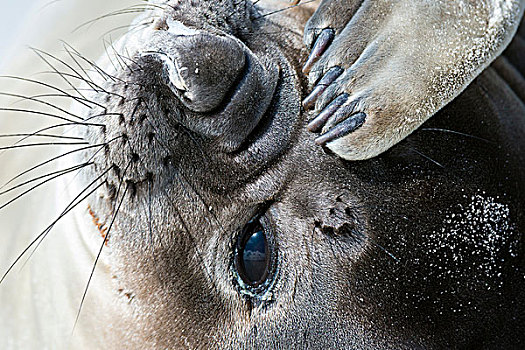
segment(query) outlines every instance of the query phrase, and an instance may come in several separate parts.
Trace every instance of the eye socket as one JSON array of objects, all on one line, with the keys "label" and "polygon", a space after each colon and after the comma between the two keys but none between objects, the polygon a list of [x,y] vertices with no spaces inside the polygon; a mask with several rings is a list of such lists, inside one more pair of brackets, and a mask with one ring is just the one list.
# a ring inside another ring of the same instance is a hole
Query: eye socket
[{"label": "eye socket", "polygon": [[271,277],[273,277],[275,254],[273,248],[271,230],[268,220],[264,217],[256,217],[249,222],[241,232],[238,238],[235,254],[235,268],[237,273],[240,278],[239,283],[242,288],[250,294],[259,294],[265,291],[271,282]]}]

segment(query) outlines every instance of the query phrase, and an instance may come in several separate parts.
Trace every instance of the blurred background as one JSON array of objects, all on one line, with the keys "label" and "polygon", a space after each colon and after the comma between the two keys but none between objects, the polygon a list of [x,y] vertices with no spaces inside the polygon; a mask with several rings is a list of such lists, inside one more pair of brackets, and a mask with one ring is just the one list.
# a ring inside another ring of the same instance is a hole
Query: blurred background
[{"label": "blurred background", "polygon": [[[33,5],[38,1],[36,0],[2,0],[0,3],[2,6],[2,11],[0,11],[0,70],[9,56],[9,46],[16,42],[20,36],[20,32],[24,30],[22,23],[32,10]],[[18,16],[13,16],[14,13],[18,13]]]},{"label": "blurred background", "polygon": [[75,0],[0,0],[1,9],[0,14],[0,71],[3,72],[11,66],[19,64],[29,52],[28,46],[38,47],[42,45],[47,46],[48,40],[50,34],[62,28],[70,22],[65,15],[72,10],[73,3],[81,1]]},{"label": "blurred background", "polygon": [[[51,97],[43,98],[39,96],[57,92],[44,86],[24,79],[30,79],[73,92],[71,88],[28,47],[37,48],[72,63],[60,40],[67,42],[89,59],[97,60],[104,51],[104,41],[115,41],[126,31],[126,27],[137,14],[111,16],[76,30],[80,25],[112,12],[137,4],[144,4],[143,0],[0,0],[0,186],[7,184],[9,180],[46,159],[50,159],[64,152],[56,147],[23,148],[10,150],[4,149],[20,142],[31,143],[33,139],[22,141],[20,133],[31,133],[57,123],[55,119],[31,113],[18,113],[12,109],[58,114],[57,109],[29,99],[36,96],[64,110],[69,110],[73,101],[68,98]],[[32,271],[40,266],[53,267],[44,257],[54,256],[58,257],[62,254],[63,236],[54,234],[47,238],[26,268],[17,268],[14,274],[4,281],[0,289],[0,324],[0,349],[41,349],[41,338],[59,339],[62,334],[70,334],[73,320],[56,300],[66,300],[64,294],[54,293],[52,288],[44,290],[36,286],[46,286],[46,281],[38,280],[40,273]],[[55,204],[55,198],[66,195],[65,190],[53,182],[46,186],[42,186],[0,210],[0,271],[4,272],[23,250],[64,208]],[[43,300],[40,311],[48,310],[56,318],[46,320],[46,324],[38,324],[32,305],[25,300],[38,289],[39,300]],[[0,197],[0,206],[20,194],[23,188]],[[56,162],[30,176],[35,177],[60,167]],[[69,73],[68,67],[50,59],[59,70]],[[64,130],[53,128],[52,133],[60,135]],[[57,226],[55,231],[66,230]],[[30,332],[43,331],[37,335]],[[82,294],[81,290],[73,293]],[[70,290],[62,290],[67,294]]]},{"label": "blurred background", "polygon": [[[73,45],[91,58],[97,58],[103,50],[102,39],[105,33],[130,22],[136,14],[113,16],[75,30],[80,25],[114,11],[121,10],[133,5],[144,4],[143,0],[0,0],[0,74],[17,74],[28,71],[35,62],[30,56],[35,56],[28,47],[35,47],[57,55],[62,46],[60,40],[63,40]],[[111,39],[115,39],[122,35],[125,29],[110,32]],[[109,40],[109,35],[105,38]]]},{"label": "blurred background", "polygon": [[0,71],[7,60],[8,61],[10,58],[9,47],[16,43],[17,41],[22,39],[28,31],[28,26],[23,24],[27,21],[26,20],[35,10],[35,6],[40,0],[0,0],[2,11],[0,11]]}]

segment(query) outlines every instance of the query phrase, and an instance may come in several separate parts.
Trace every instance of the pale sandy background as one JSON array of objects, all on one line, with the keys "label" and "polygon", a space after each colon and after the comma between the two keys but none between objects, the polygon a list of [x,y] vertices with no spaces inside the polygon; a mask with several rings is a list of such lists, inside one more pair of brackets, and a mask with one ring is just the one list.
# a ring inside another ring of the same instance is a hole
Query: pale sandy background
[{"label": "pale sandy background", "polygon": [[[126,8],[132,5],[142,4],[145,2],[138,0],[0,0],[1,7],[0,16],[0,71],[13,73],[13,70],[28,69],[30,64],[35,61],[30,60],[30,53],[27,47],[31,46],[56,52],[60,49],[60,40],[75,43],[82,49],[87,49],[95,55],[101,51],[101,39],[104,33],[129,21],[134,15],[115,16],[99,21],[94,24],[75,30],[81,24],[114,11]],[[115,38],[122,34],[123,30],[112,32],[112,37]]]},{"label": "pale sandy background", "polygon": [[[24,36],[22,32],[27,28],[22,25],[33,10],[33,6],[37,3],[37,0],[1,0],[0,4],[3,10],[0,13],[0,70],[2,70],[3,65],[10,60],[11,56],[9,53],[9,48],[21,38]],[[18,16],[13,16],[12,13],[18,13]]]},{"label": "pale sandy background", "polygon": [[[28,47],[35,47],[62,58],[68,58],[62,46],[61,40],[69,43],[92,60],[96,60],[104,50],[103,40],[116,39],[125,32],[125,28],[105,36],[108,31],[129,23],[135,15],[113,16],[77,30],[79,25],[104,15],[130,6],[145,3],[138,0],[1,0],[2,8],[0,18],[0,75],[10,75],[38,80],[64,88],[64,82],[59,78],[42,72],[51,70]],[[33,195],[26,200],[19,201],[0,211],[0,273],[3,269],[6,257],[11,258],[20,247],[26,244],[23,238],[29,231],[21,232],[25,225],[31,225],[41,210],[47,209],[45,196],[42,202],[42,206],[38,208],[39,200]],[[29,166],[34,165],[36,160],[42,160],[50,149],[40,148],[30,150],[0,151],[0,186],[13,176]],[[32,132],[49,123],[48,119],[16,113],[0,111],[0,135],[13,133]],[[0,77],[0,93],[6,93],[30,96],[45,92],[35,85]],[[7,97],[0,95],[0,108],[27,108],[47,111],[44,106],[31,103],[20,103],[20,98]],[[0,147],[12,144],[14,139],[0,138]],[[62,104],[65,109],[69,108],[69,101],[54,99],[53,103]],[[0,205],[9,199],[5,196],[0,196]],[[14,232],[20,232],[15,237]],[[31,207],[34,202],[37,206]]]},{"label": "pale sandy background", "polygon": [[[23,260],[0,286],[0,349],[54,349],[67,348],[59,341],[71,333],[75,315],[69,311],[77,308],[89,271],[80,271],[84,283],[75,285],[71,277],[64,274],[62,268],[71,265],[70,271],[75,271],[75,258],[67,255],[67,238],[75,228],[71,223],[63,222],[60,227],[56,227],[27,263]],[[144,2],[138,0],[0,0],[0,75],[11,75],[39,80],[65,87],[59,78],[41,72],[50,70],[28,47],[38,48],[63,58],[67,57],[60,40],[66,41],[92,60],[96,60],[104,51],[103,35],[112,29],[129,23],[135,15],[114,16],[75,31],[73,30],[81,24],[116,10]],[[0,210],[0,277],[19,254],[64,209],[62,203],[57,203],[57,197],[66,191],[54,182],[36,190],[21,199]],[[8,151],[0,150],[0,187],[14,175],[58,153],[58,149],[50,147],[39,147],[25,150]],[[33,132],[53,121],[43,118],[17,113],[0,111],[0,135]],[[0,77],[0,93],[18,94],[28,96],[43,93],[36,85]],[[28,108],[46,111],[45,106],[29,103],[21,103],[19,98],[0,95],[0,108]],[[0,207],[22,190],[0,196]],[[0,138],[0,148],[14,143],[17,139]],[[106,36],[106,40],[117,39],[126,29],[122,29]],[[67,110],[71,101],[54,99],[53,103],[60,104]],[[34,316],[41,314],[46,315],[45,320]],[[62,289],[47,287],[62,284]],[[86,256],[87,261],[93,261],[93,257]],[[96,281],[102,281],[98,275]],[[90,345],[85,348],[97,348]]]}]

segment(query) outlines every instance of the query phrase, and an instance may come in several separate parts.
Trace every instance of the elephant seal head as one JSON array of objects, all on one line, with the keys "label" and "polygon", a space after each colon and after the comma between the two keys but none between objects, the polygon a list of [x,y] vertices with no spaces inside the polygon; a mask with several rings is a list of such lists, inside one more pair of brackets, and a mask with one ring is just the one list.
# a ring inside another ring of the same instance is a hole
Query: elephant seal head
[{"label": "elephant seal head", "polygon": [[[101,184],[90,204],[92,214],[105,223],[107,257],[113,279],[112,294],[123,304],[106,341],[108,348],[221,348],[242,349],[277,348],[405,348],[502,344],[508,335],[523,342],[523,261],[521,251],[523,180],[523,129],[511,127],[514,116],[498,112],[491,94],[503,85],[488,72],[428,124],[384,155],[364,162],[346,162],[318,148],[305,128],[309,116],[300,108],[306,85],[301,69],[307,52],[301,47],[302,28],[311,13],[301,7],[272,14],[274,2],[266,2],[266,9],[248,1],[161,1],[152,12],[138,19],[128,34],[115,45],[117,52],[101,64],[105,70],[90,85],[93,100],[101,106],[81,112],[90,124],[83,136],[94,148],[82,156],[93,164],[83,184]],[[503,94],[498,103],[516,103]],[[480,113],[471,113],[473,104]]]}]

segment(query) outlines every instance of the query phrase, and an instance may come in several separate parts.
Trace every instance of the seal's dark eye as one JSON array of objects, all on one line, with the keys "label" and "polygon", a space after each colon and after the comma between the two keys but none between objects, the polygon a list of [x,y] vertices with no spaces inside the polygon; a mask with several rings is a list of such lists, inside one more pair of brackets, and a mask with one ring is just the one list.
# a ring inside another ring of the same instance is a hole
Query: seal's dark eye
[{"label": "seal's dark eye", "polygon": [[268,246],[266,236],[263,227],[259,223],[255,223],[246,233],[244,246],[241,245],[240,267],[241,267],[240,271],[241,275],[249,284],[259,284],[264,278],[267,273],[267,262],[268,258],[267,253]]},{"label": "seal's dark eye", "polygon": [[242,231],[238,239],[235,255],[235,267],[242,282],[241,285],[255,293],[259,293],[267,287],[269,278],[272,273],[273,265],[273,255],[272,246],[270,238],[271,233],[269,224],[264,217],[257,217],[248,223]]}]

